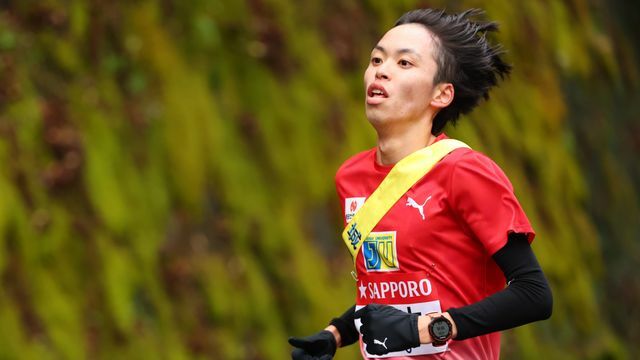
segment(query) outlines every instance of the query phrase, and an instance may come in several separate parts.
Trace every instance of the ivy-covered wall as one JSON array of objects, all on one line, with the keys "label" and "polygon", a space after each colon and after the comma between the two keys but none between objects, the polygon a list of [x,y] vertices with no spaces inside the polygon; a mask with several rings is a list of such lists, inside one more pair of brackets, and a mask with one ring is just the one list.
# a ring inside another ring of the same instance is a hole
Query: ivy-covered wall
[{"label": "ivy-covered wall", "polygon": [[[0,359],[285,359],[289,353],[286,336],[313,333],[354,302],[354,284],[349,274],[350,260],[339,238],[341,218],[333,184],[334,171],[351,154],[375,146],[375,135],[364,117],[362,75],[372,46],[401,13],[417,6],[446,7],[451,12],[479,6],[502,25],[498,39],[506,48],[515,71],[487,103],[447,132],[490,156],[505,169],[538,234],[533,246],[554,290],[554,314],[549,321],[504,332],[503,359],[625,359],[640,355],[640,277],[640,169],[635,159],[640,152],[640,65],[639,6],[630,2],[593,0],[486,1],[280,0],[211,1],[145,0],[113,2],[97,0],[0,1]],[[358,359],[356,348],[339,350],[338,359]]]}]

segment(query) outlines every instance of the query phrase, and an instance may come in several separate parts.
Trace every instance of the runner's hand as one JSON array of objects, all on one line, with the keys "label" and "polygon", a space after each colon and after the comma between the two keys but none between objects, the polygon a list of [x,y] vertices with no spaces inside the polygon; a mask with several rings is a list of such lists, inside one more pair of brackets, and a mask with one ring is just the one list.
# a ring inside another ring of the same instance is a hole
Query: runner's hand
[{"label": "runner's hand", "polygon": [[294,337],[290,337],[288,341],[292,346],[296,347],[291,354],[292,360],[331,360],[336,352],[337,344],[334,336],[330,331],[324,330],[312,335],[302,338]]},{"label": "runner's hand", "polygon": [[360,318],[362,323],[360,330],[366,351],[370,354],[377,355],[382,355],[392,352],[405,350],[420,346],[420,341],[418,329],[418,314],[410,314],[402,311],[390,306],[375,304],[369,304],[354,313],[356,319]]}]

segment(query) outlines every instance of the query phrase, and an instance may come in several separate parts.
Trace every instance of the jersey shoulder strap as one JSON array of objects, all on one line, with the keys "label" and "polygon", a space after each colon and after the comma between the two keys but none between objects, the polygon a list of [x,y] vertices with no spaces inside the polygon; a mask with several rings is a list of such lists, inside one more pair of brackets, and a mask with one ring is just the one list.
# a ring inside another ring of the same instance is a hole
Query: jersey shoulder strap
[{"label": "jersey shoulder strap", "polygon": [[399,199],[419,180],[423,177],[445,156],[454,150],[460,148],[470,148],[465,143],[454,139],[442,139],[429,146],[412,153],[398,162],[362,206],[342,232],[342,238],[352,256],[354,263],[359,250],[364,240],[380,220]]}]

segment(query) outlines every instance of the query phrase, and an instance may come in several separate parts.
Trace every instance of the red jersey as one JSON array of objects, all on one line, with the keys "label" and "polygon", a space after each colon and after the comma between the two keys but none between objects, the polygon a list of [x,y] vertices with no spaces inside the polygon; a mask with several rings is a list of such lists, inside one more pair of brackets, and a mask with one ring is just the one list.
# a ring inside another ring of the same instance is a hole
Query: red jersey
[{"label": "red jersey", "polygon": [[[505,245],[509,232],[528,233],[531,242],[535,233],[514,194],[512,185],[501,169],[485,155],[467,148],[459,148],[447,155],[403,195],[374,228],[363,244],[356,258],[357,286],[356,304],[358,308],[370,303],[388,304],[405,311],[423,314],[466,305],[479,301],[505,287],[504,275],[491,256]],[[382,166],[376,163],[376,149],[371,149],[351,157],[339,169],[336,176],[336,187],[345,216],[345,226],[391,170],[392,166]],[[385,358],[410,360],[429,359],[499,359],[500,332],[461,341],[451,340],[447,346],[435,347],[429,344],[408,351],[386,354]],[[375,358],[363,351],[363,358]],[[446,137],[442,134],[436,141]]]}]

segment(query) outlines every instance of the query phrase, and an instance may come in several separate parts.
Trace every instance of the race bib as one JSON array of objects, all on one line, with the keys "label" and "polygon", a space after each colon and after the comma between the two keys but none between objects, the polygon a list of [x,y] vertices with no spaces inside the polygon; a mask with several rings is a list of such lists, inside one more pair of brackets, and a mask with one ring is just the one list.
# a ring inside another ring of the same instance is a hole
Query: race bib
[{"label": "race bib", "polygon": [[[433,312],[441,312],[440,302],[435,288],[424,272],[417,272],[408,274],[398,273],[372,274],[363,274],[358,276],[357,288],[356,310],[372,303],[388,305],[408,313],[416,313],[422,315]],[[392,352],[385,355],[373,355],[366,353],[368,358],[380,358],[423,355],[443,352],[447,350],[447,345],[435,347],[430,344],[424,344],[419,347],[397,352]],[[355,325],[359,331],[361,324],[360,319],[355,319]]]}]

